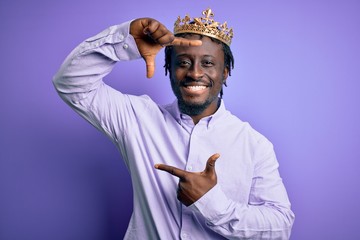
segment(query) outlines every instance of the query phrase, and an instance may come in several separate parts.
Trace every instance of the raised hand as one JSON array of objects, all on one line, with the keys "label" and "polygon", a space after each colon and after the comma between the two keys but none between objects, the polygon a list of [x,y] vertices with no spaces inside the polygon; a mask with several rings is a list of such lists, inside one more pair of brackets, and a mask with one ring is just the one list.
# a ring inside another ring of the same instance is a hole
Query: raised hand
[{"label": "raised hand", "polygon": [[221,156],[218,154],[213,154],[208,160],[206,164],[205,170],[201,172],[190,172],[170,166],[163,164],[156,164],[155,168],[160,170],[165,171],[179,178],[179,182],[178,186],[177,195],[178,200],[182,202],[184,205],[188,206],[192,204],[202,197],[202,196],[217,184],[217,177],[215,169],[215,161]]},{"label": "raised hand", "polygon": [[145,61],[147,70],[147,77],[150,78],[154,75],[155,67],[155,57],[162,47],[170,45],[193,46],[199,46],[203,43],[199,40],[190,40],[183,38],[178,38],[174,36],[172,32],[167,29],[163,24],[154,19],[148,18],[141,18],[135,20],[131,22],[130,29],[130,33],[134,38],[138,48],[141,55]]}]

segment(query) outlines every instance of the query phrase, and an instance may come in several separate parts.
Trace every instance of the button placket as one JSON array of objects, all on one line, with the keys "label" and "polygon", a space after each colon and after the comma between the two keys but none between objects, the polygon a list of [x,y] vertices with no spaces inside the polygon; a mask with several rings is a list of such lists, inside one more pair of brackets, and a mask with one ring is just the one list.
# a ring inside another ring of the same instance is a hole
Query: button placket
[{"label": "button placket", "polygon": [[[190,135],[189,146],[189,151],[187,161],[185,168],[186,171],[192,172],[197,170],[197,163],[199,159],[199,148],[201,145],[201,139],[199,139],[199,133],[203,130],[203,126],[201,126],[195,125],[192,130]],[[194,223],[192,217],[192,211],[187,208],[186,206],[182,205],[182,224],[181,233],[180,235],[181,239],[191,239],[191,233]]]},{"label": "button placket", "polygon": [[184,205],[182,205],[182,226],[180,235],[181,239],[191,239],[191,233],[193,225],[194,224],[192,218],[192,212],[188,210],[188,208]]},{"label": "button placket", "polygon": [[203,124],[198,123],[200,124],[195,125],[191,133],[189,145],[189,152],[185,169],[186,171],[197,172],[202,171],[205,166],[199,165],[202,164],[202,160],[202,151],[204,142],[202,139],[203,131],[206,131],[206,126]]}]

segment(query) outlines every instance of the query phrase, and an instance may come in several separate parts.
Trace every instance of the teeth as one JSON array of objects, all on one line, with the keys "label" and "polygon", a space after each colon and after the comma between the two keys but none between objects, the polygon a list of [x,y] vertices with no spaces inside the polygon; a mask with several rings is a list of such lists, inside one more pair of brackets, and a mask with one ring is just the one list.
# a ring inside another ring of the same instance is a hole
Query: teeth
[{"label": "teeth", "polygon": [[192,90],[193,91],[197,91],[202,90],[206,88],[206,86],[188,86],[185,88]]}]

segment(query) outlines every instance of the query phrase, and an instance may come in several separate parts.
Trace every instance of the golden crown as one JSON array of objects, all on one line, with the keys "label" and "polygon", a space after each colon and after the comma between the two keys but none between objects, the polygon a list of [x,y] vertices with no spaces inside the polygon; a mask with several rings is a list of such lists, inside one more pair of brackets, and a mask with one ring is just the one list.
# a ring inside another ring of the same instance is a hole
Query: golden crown
[{"label": "golden crown", "polygon": [[213,20],[214,14],[210,8],[209,8],[202,12],[203,17],[196,18],[192,18],[187,14],[184,19],[180,19],[180,15],[177,19],[174,24],[174,34],[185,33],[194,33],[207,36],[213,38],[217,39],[226,44],[230,46],[233,35],[233,29],[227,27],[227,21],[222,24]]}]

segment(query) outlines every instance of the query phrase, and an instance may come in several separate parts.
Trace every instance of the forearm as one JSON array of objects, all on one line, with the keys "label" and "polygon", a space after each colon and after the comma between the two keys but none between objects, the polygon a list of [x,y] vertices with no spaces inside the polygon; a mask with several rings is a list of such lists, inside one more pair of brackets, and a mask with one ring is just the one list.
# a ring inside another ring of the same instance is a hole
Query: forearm
[{"label": "forearm", "polygon": [[69,103],[78,101],[87,98],[88,95],[102,84],[102,79],[109,73],[110,73],[117,61],[136,59],[140,57],[134,40],[129,33],[129,22],[119,25],[113,26],[105,30],[97,35],[86,40],[74,49],[71,53],[65,60],[61,67],[53,79],[53,82],[55,87],[62,98]]},{"label": "forearm", "polygon": [[247,204],[242,204],[234,201],[229,198],[222,192],[221,188],[217,185],[210,191],[198,202],[191,206],[191,208],[203,215],[209,228],[223,236],[229,239],[272,239],[270,240],[279,239],[284,240],[289,239],[294,217],[289,205],[276,202],[271,203],[269,202],[257,205]]}]

